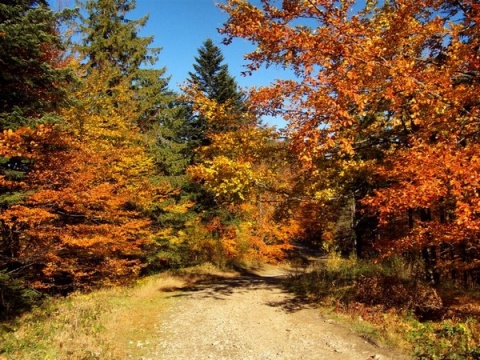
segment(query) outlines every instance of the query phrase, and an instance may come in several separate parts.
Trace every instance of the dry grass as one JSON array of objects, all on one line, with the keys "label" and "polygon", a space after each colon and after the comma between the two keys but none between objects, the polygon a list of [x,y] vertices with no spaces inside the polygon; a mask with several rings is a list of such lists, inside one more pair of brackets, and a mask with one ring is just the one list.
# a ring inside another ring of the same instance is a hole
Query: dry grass
[{"label": "dry grass", "polygon": [[115,359],[140,358],[145,354],[150,352],[159,322],[158,318],[165,306],[165,292],[186,286],[186,281],[179,277],[168,274],[162,274],[143,279],[134,286],[130,287],[112,288],[95,291],[89,294],[74,294],[64,299],[52,299],[41,307],[22,317],[13,324],[9,324],[10,330],[0,333],[0,359],[20,359],[24,360],[35,359],[80,359]]},{"label": "dry grass", "polygon": [[197,266],[185,268],[179,271],[178,273],[183,279],[188,278],[198,278],[215,276],[220,277],[233,277],[238,276],[238,273],[234,271],[224,270],[219,268],[212,264],[208,262]]}]

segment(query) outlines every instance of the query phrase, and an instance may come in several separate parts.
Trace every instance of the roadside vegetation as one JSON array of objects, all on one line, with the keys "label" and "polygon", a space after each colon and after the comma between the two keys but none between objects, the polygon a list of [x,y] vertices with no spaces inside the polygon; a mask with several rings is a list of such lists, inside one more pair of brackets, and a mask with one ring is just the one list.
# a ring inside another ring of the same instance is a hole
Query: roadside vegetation
[{"label": "roadside vegetation", "polygon": [[480,358],[480,297],[477,288],[460,290],[452,284],[435,287],[426,282],[421,263],[408,263],[400,257],[391,258],[385,261],[374,263],[353,258],[347,259],[332,255],[299,273],[290,277],[286,282],[286,288],[304,301],[321,304],[324,311],[335,312],[370,342],[393,344],[407,349],[415,359],[465,359],[474,360]]},{"label": "roadside vegetation", "polygon": [[[347,326],[372,344],[402,348],[415,359],[478,359],[480,346],[480,326],[477,315],[480,310],[480,300],[477,291],[452,289],[448,286],[437,289],[423,281],[423,277],[399,258],[376,264],[351,258],[347,259],[334,255],[319,258],[312,264],[293,259],[282,265],[292,272],[284,281],[283,286],[303,303],[318,306],[318,310]],[[101,359],[138,358],[151,353],[156,340],[156,330],[160,324],[157,319],[167,309],[165,297],[211,279],[232,278],[239,276],[239,272],[219,268],[211,264],[206,264],[148,276],[127,286],[118,286],[96,290],[86,293],[73,293],[64,298],[55,297],[47,298],[22,316],[3,322],[0,332],[0,359]],[[251,269],[262,269],[262,264],[250,264]],[[244,267],[241,271],[249,271]]]},{"label": "roadside vegetation", "polygon": [[177,290],[189,287],[197,283],[213,277],[233,277],[237,273],[219,269],[209,263],[175,272],[167,272],[146,277],[127,286],[117,286],[95,290],[87,293],[73,293],[65,297],[54,297],[46,298],[27,313],[9,321],[2,322],[0,329],[0,359],[21,360],[70,359],[74,360],[99,359],[138,359],[151,353],[154,346],[158,341],[157,330],[160,325],[159,317],[166,309],[165,297]]},{"label": "roadside vegetation", "polygon": [[155,328],[158,324],[156,315],[163,310],[161,287],[166,286],[177,286],[181,280],[162,275],[146,279],[134,286],[112,288],[93,291],[86,294],[74,293],[65,298],[49,298],[26,314],[12,321],[3,323],[0,338],[0,359],[8,359],[127,359],[128,355],[140,358],[145,347],[154,342]]}]

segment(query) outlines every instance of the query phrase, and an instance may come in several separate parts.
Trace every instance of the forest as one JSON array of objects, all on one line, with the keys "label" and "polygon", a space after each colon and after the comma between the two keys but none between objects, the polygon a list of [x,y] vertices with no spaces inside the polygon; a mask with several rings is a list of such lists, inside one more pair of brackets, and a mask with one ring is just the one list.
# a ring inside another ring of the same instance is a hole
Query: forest
[{"label": "forest", "polygon": [[[267,65],[293,70],[296,78],[242,90],[229,70],[218,44],[206,38],[192,62],[192,71],[180,92],[171,90],[165,68],[158,67],[160,50],[152,47],[153,38],[139,35],[149,16],[133,20],[129,15],[136,5],[134,0],[81,0],[76,7],[54,11],[45,0],[0,0],[0,318],[7,319],[29,309],[39,298],[127,283],[144,275],[206,263],[225,268],[288,261],[299,244],[371,269],[363,278],[333,278],[328,269],[307,276],[310,288],[301,291],[318,292],[323,280],[363,282],[371,293],[356,289],[350,297],[369,306],[406,307],[422,319],[453,319],[452,332],[470,334],[459,357],[418,357],[437,359],[480,359],[478,326],[480,273],[480,5],[476,0],[341,0],[262,0],[258,7],[245,0],[228,0],[218,6],[230,16],[220,30],[226,45],[239,38],[255,45],[255,51],[246,54],[248,75]],[[465,308],[442,311],[455,292],[467,298]],[[262,122],[264,115],[284,118],[288,127],[281,131]]]}]

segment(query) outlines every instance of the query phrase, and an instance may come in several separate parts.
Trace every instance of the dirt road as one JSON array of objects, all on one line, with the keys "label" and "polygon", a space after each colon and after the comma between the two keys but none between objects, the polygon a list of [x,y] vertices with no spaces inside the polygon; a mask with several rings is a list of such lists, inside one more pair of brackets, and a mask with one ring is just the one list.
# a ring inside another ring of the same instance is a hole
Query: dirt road
[{"label": "dirt road", "polygon": [[159,342],[151,347],[152,353],[147,359],[243,359],[290,359],[294,360],[311,359],[363,360],[370,359],[408,359],[390,350],[378,348],[357,335],[347,328],[321,315],[319,311],[297,300],[282,290],[281,285],[282,271],[276,270],[253,275],[208,281],[195,286],[171,293],[168,297],[168,309],[160,316],[158,330]]}]

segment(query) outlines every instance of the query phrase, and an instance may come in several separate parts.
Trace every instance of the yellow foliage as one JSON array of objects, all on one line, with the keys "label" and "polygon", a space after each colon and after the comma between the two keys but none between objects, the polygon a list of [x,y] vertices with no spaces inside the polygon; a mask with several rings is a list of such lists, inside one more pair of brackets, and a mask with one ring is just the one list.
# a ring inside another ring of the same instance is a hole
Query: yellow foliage
[{"label": "yellow foliage", "polygon": [[203,164],[190,167],[188,171],[189,175],[194,179],[200,179],[204,185],[208,190],[213,192],[218,199],[229,202],[233,202],[237,200],[245,200],[254,184],[254,174],[250,163],[242,163],[234,161],[224,156],[217,156],[211,161],[205,161]]},{"label": "yellow foliage", "polygon": [[217,217],[206,226],[206,230],[217,237],[218,241],[214,240],[201,242],[204,252],[209,246],[212,253],[218,253],[217,249],[220,244],[222,255],[225,259],[240,261],[245,260],[280,261],[285,255],[285,251],[291,247],[290,242],[300,233],[300,226],[295,220],[275,218],[275,207],[285,199],[283,195],[291,186],[288,182],[289,172],[286,166],[286,148],[282,143],[277,141],[279,136],[275,129],[259,126],[253,113],[235,111],[230,104],[218,104],[193,87],[187,90],[187,96],[194,105],[194,111],[207,120],[211,130],[207,132],[209,144],[197,150],[198,162],[188,168],[187,173],[191,179],[200,183],[215,196],[217,204],[238,220],[238,224],[225,224]]},{"label": "yellow foliage", "polygon": [[0,154],[4,157],[20,156],[29,160],[30,171],[26,173],[23,183],[1,179],[2,184],[16,191],[21,187],[30,192],[21,205],[8,208],[0,214],[3,230],[12,234],[16,242],[14,256],[26,263],[33,262],[45,265],[40,275],[36,275],[37,285],[43,287],[54,286],[57,278],[71,279],[72,285],[80,287],[99,280],[113,282],[138,274],[141,267],[142,250],[152,241],[151,220],[139,211],[149,208],[153,202],[169,196],[173,190],[162,185],[154,186],[149,179],[154,172],[153,161],[146,151],[134,122],[136,114],[131,110],[135,95],[125,82],[109,89],[105,80],[109,77],[104,73],[93,71],[72,89],[72,104],[61,111],[64,122],[60,126],[40,125],[34,128],[21,128],[16,131],[6,131],[0,135]]}]

